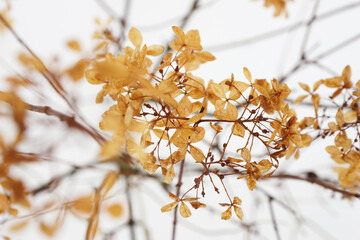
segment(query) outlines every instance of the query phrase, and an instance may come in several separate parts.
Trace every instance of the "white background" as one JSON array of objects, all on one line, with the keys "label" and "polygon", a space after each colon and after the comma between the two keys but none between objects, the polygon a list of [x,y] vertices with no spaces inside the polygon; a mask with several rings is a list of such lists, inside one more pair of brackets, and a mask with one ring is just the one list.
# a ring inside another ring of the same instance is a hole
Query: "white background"
[{"label": "white background", "polygon": [[[203,47],[215,55],[217,60],[204,65],[194,73],[206,80],[221,81],[234,73],[235,78],[243,80],[242,70],[245,65],[251,72],[254,78],[275,78],[287,73],[299,60],[305,27],[254,43],[225,49],[221,45],[250,37],[310,19],[315,0],[295,0],[288,4],[289,17],[273,17],[273,9],[264,8],[261,1],[239,0],[220,0],[218,1],[200,1],[201,8],[193,14],[185,30],[196,29],[200,31]],[[79,56],[70,52],[65,45],[67,40],[75,38],[81,42],[85,50],[82,57],[91,57],[90,51],[94,43],[91,37],[96,28],[93,18],[97,17],[106,23],[108,15],[95,0],[13,0],[11,15],[14,20],[13,27],[26,42],[45,62],[50,62],[55,56],[59,60],[51,66],[56,69],[62,69],[77,60]],[[358,200],[344,200],[340,195],[313,185],[289,180],[273,180],[260,182],[258,186],[287,204],[296,211],[302,221],[298,222],[293,215],[274,202],[275,213],[282,239],[358,239],[360,232],[358,225],[360,209]],[[211,191],[209,186],[205,202],[216,209],[216,213],[206,210],[192,210],[193,216],[188,219],[179,218],[178,239],[276,239],[271,220],[266,196],[259,191],[249,192],[243,181],[229,181],[231,192],[239,196],[243,201],[242,205],[245,216],[244,223],[254,223],[260,234],[256,235],[248,234],[235,217],[230,221],[220,221],[220,211],[226,210],[217,205],[221,198]],[[158,0],[133,0],[130,7],[128,27],[136,26],[142,33],[146,44],[165,44],[173,37],[171,26],[180,24],[182,16],[189,10],[192,1]],[[151,239],[170,239],[173,213],[160,213],[160,207],[171,201],[157,184],[147,181],[139,181],[139,186],[133,193],[135,218],[142,221],[149,230]],[[360,6],[317,22],[313,25],[306,48],[309,52],[310,59],[360,32]],[[335,165],[323,148],[332,141],[317,140],[309,149],[304,149],[299,160],[282,160],[280,170],[284,169],[292,174],[311,170],[326,178],[337,179],[337,175],[331,171]],[[82,142],[83,137],[76,134],[67,137],[65,133],[57,141],[63,141],[61,149],[54,153],[58,158],[78,163],[96,158],[98,147],[92,141]],[[96,105],[94,99],[99,86],[90,86],[84,79],[82,83],[68,84],[68,91],[79,96],[79,106],[86,118],[96,127],[109,101],[104,105]],[[360,76],[360,41],[359,40],[323,59],[321,63],[339,74],[346,65],[351,65],[354,83]],[[23,71],[16,60],[17,53],[24,50],[8,31],[0,34],[0,75],[5,76]],[[298,82],[312,83],[320,79],[334,76],[329,73],[313,66],[308,66],[290,77],[286,82],[293,91],[292,99],[301,93]],[[63,198],[80,191],[91,190],[92,184],[96,185],[100,183],[102,173],[89,173],[75,178],[77,185],[70,181],[57,196]],[[53,239],[84,239],[86,228],[86,221],[81,222],[69,215],[65,225]],[[44,181],[57,172],[62,170],[62,166],[44,164],[42,170],[25,168],[23,172],[29,175],[29,186]],[[360,1],[341,0],[321,0],[318,14]],[[38,229],[35,223],[19,234],[13,239],[47,239]],[[49,89],[47,96],[48,104],[56,109],[68,111],[60,99],[55,98]],[[123,13],[124,1],[106,1],[120,17]],[[129,230],[123,227],[113,239],[129,239]],[[49,128],[47,134],[48,138],[54,138],[63,130]],[[114,223],[104,216],[104,223],[110,222],[114,226],[120,225],[126,221],[126,210],[124,217]],[[124,190],[124,185],[120,180],[113,195]],[[145,239],[142,228],[137,227],[137,239]],[[33,143],[40,150],[45,141],[35,139]],[[192,177],[185,179],[184,188],[192,184]],[[39,104],[38,99],[25,92],[29,99]],[[114,198],[126,204],[124,194]],[[297,107],[303,115],[308,114],[306,108]],[[43,136],[43,128],[31,134]],[[191,175],[191,169],[185,169],[186,177]],[[281,188],[277,185],[280,181],[286,181]],[[2,226],[1,232],[6,232],[7,226]],[[112,228],[103,223],[102,229]],[[120,27],[114,23],[114,28]],[[0,90],[5,89],[0,84]]]}]

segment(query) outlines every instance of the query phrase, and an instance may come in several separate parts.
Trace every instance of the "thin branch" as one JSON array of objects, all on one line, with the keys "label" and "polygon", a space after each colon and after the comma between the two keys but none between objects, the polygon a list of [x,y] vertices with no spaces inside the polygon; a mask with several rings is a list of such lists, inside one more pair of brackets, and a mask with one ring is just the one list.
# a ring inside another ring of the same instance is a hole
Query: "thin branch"
[{"label": "thin branch", "polygon": [[360,33],[357,34],[346,40],[330,48],[317,56],[318,57],[312,58],[316,61],[328,56],[340,50],[345,47],[346,47],[352,43],[360,39]]},{"label": "thin branch", "polygon": [[119,39],[119,49],[121,52],[122,48],[122,44],[125,38],[125,36],[128,20],[130,9],[131,4],[131,0],[126,0],[122,18],[120,20],[121,27]]},{"label": "thin branch", "polygon": [[[180,193],[180,191],[182,183],[183,172],[185,164],[185,158],[181,163],[179,172],[178,183],[176,185],[176,196],[179,197]],[[173,228],[172,235],[172,240],[175,240],[176,233],[177,221],[177,213],[178,205],[177,205],[174,210]]]},{"label": "thin branch", "polygon": [[95,133],[77,121],[74,116],[70,116],[55,110],[48,106],[39,106],[26,103],[26,106],[27,110],[31,111],[45,114],[49,116],[53,116],[66,123],[69,127],[77,129],[87,134],[100,144],[102,144],[105,140],[99,133]]},{"label": "thin branch", "polygon": [[[300,21],[291,25],[273,30],[250,37],[243,39],[221,44],[205,47],[210,51],[216,51],[233,50],[234,48],[241,47],[257,43],[277,36],[282,34],[291,32],[296,30],[301,27],[306,26],[308,21]],[[356,7],[360,7],[360,2],[354,2],[356,3],[349,4],[345,6],[331,10],[322,14],[318,15],[316,19],[316,22],[320,21],[341,13],[348,10],[352,10],[356,8]]]},{"label": "thin branch", "polygon": [[130,232],[131,240],[136,240],[135,230],[134,223],[135,223],[133,215],[132,201],[131,196],[131,188],[130,181],[128,176],[127,175],[125,179],[126,181],[126,194],[128,206],[129,212],[129,217],[128,224]]},{"label": "thin branch", "polygon": [[275,216],[275,213],[274,212],[272,203],[273,199],[272,197],[268,197],[269,207],[271,217],[275,233],[278,240],[281,240],[278,227]]},{"label": "thin branch", "polygon": [[307,23],[306,28],[303,39],[301,46],[301,58],[303,61],[306,57],[306,56],[305,52],[306,48],[310,35],[311,30],[313,26],[313,23],[316,19],[316,15],[320,2],[320,0],[317,0],[315,3],[312,14],[312,16],[308,22]]},{"label": "thin branch", "polygon": [[43,71],[38,70],[41,74],[48,82],[55,91],[66,103],[78,116],[88,127],[88,128],[92,130],[93,134],[97,135],[97,138],[101,139],[102,137],[92,126],[88,124],[82,116],[81,116],[79,111],[75,105],[68,99],[66,95],[66,91],[63,88],[58,80],[55,76],[46,66],[43,62],[35,53],[22,39],[1,14],[0,15],[0,20],[8,29],[16,39],[30,54],[36,61],[40,64]]},{"label": "thin branch", "polygon": [[303,181],[315,184],[327,189],[331,190],[331,191],[340,193],[345,197],[354,197],[360,199],[360,193],[354,193],[341,189],[340,189],[333,185],[329,184],[325,182],[319,178],[310,174],[309,173],[307,177],[303,177],[295,175],[287,174],[278,174],[270,177],[269,179],[273,178],[286,179],[290,179]]}]

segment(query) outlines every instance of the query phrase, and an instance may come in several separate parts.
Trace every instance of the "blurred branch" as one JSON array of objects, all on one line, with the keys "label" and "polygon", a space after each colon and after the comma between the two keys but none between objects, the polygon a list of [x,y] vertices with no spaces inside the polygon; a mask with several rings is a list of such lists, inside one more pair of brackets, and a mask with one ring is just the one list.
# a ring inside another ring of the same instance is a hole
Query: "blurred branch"
[{"label": "blurred branch", "polygon": [[[182,183],[183,172],[185,164],[185,160],[184,158],[181,162],[178,178],[178,183],[176,185],[176,196],[179,197],[180,193],[180,191]],[[175,240],[176,233],[177,221],[177,213],[178,205],[177,205],[174,210],[173,230],[172,233],[172,240]]]},{"label": "blurred branch", "polygon": [[96,132],[95,128],[94,128],[87,123],[85,119],[81,116],[79,109],[68,99],[66,92],[63,88],[58,80],[55,76],[46,66],[43,62],[35,53],[22,39],[15,31],[2,15],[0,13],[0,20],[9,30],[16,39],[29,53],[41,66],[44,70],[43,71],[39,71],[43,77],[44,77],[59,96],[65,101],[72,111],[77,114],[80,119],[86,124],[89,129],[91,129],[98,139],[102,139],[102,136]]},{"label": "blurred branch", "polygon": [[269,179],[273,178],[284,179],[290,179],[303,181],[318,185],[326,189],[328,189],[334,192],[336,192],[340,193],[345,197],[354,197],[360,199],[360,193],[355,193],[351,192],[338,188],[335,186],[325,182],[325,181],[319,178],[313,173],[309,172],[306,177],[302,177],[297,175],[287,174],[279,174],[271,176]]},{"label": "blurred branch", "polygon": [[41,113],[45,114],[49,116],[53,116],[64,122],[71,128],[75,128],[83,132],[84,132],[90,136],[96,141],[100,144],[102,144],[105,140],[100,134],[89,129],[80,123],[76,121],[75,117],[74,116],[70,116],[55,110],[48,106],[39,106],[26,103],[27,104],[27,108],[29,111]]},{"label": "blurred branch", "polygon": [[130,11],[131,0],[126,0],[122,18],[120,19],[121,29],[119,39],[119,49],[121,52],[122,48],[122,42],[124,41],[126,34],[125,34],[127,26],[129,13]]},{"label": "blurred branch", "polygon": [[[241,47],[257,43],[277,36],[282,34],[291,32],[296,30],[299,28],[307,25],[308,21],[300,21],[291,25],[273,30],[250,37],[239,40],[237,40],[230,42],[211,46],[205,47],[210,51],[216,51],[233,50],[234,48]],[[341,13],[348,10],[352,10],[356,8],[356,7],[360,7],[360,2],[354,2],[356,3],[349,4],[345,6],[331,10],[322,14],[319,14],[316,18],[316,22],[320,21]]]},{"label": "blurred branch", "polygon": [[276,236],[278,240],[281,240],[278,227],[275,216],[275,213],[274,212],[272,203],[273,199],[272,197],[268,197],[269,208],[272,221],[275,233],[276,233]]},{"label": "blurred branch", "polygon": [[133,216],[133,211],[132,202],[133,204],[131,197],[131,188],[129,176],[127,176],[125,177],[126,185],[126,196],[128,205],[129,215],[129,219],[127,224],[130,230],[130,234],[131,238],[130,239],[132,240],[136,240],[135,230],[134,226],[135,222]]}]

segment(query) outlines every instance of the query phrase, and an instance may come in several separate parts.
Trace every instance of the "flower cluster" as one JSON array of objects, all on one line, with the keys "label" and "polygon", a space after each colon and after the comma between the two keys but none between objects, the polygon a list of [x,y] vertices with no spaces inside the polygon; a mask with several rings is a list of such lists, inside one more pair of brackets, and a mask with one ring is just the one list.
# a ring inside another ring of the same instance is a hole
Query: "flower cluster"
[{"label": "flower cluster", "polygon": [[[205,197],[204,182],[209,181],[214,185],[214,189],[219,192],[213,181],[214,176],[222,182],[225,177],[234,176],[240,179],[246,179],[249,190],[254,190],[257,181],[271,176],[278,167],[280,157],[293,154],[294,150],[308,145],[312,140],[310,136],[300,134],[296,114],[284,100],[291,92],[285,83],[280,85],[275,78],[270,83],[264,79],[253,79],[248,69],[243,69],[246,81],[236,80],[234,75],[218,83],[211,81],[206,85],[203,79],[191,73],[202,64],[216,59],[212,54],[203,50],[198,30],[190,30],[186,34],[178,27],[172,27],[176,37],[170,45],[173,52],[166,53],[161,62],[155,69],[151,69],[152,62],[148,57],[160,55],[165,48],[158,45],[150,46],[142,45],[143,39],[141,33],[135,28],[131,29],[128,36],[135,48],[126,47],[123,54],[117,56],[107,53],[104,58],[97,58],[92,61],[91,66],[86,72],[87,80],[93,84],[103,84],[102,90],[97,94],[96,102],[101,103],[107,94],[117,103],[106,111],[100,124],[100,129],[113,131],[113,138],[103,147],[102,156],[112,156],[126,150],[139,161],[144,170],[152,174],[160,168],[164,183],[170,184],[176,175],[175,170],[176,165],[187,160],[199,167],[199,176],[194,178],[194,184],[182,197],[172,195],[175,202],[163,208],[163,212],[171,210],[181,201],[182,216],[189,216],[187,208],[183,202],[187,199],[198,204],[199,194]],[[261,158],[253,157],[251,153],[256,146],[262,146],[267,153]],[[233,206],[238,216],[243,216],[238,209],[239,200],[234,201],[229,197],[229,212]],[[223,139],[222,148],[216,152],[214,142]],[[204,139],[212,139],[209,148],[204,149],[203,145]],[[193,191],[195,192],[195,198],[184,198]],[[236,150],[229,149],[229,145],[236,145]],[[227,127],[231,130],[228,132],[222,130]],[[224,220],[228,218],[229,214],[225,214]]]}]

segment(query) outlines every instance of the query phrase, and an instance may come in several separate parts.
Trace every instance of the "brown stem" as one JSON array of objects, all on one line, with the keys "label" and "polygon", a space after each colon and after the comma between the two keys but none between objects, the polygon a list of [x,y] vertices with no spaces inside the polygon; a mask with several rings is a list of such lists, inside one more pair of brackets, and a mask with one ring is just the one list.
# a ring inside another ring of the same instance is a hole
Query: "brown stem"
[{"label": "brown stem", "polygon": [[305,177],[297,176],[298,175],[284,174],[278,174],[270,177],[270,178],[289,179],[298,180],[312,183],[323,187],[323,188],[331,190],[331,191],[341,193],[343,196],[348,197],[354,197],[360,199],[360,194],[358,193],[354,193],[341,189],[338,188],[332,185],[325,182],[317,177],[311,177],[310,173],[309,176]]},{"label": "brown stem", "polygon": [[41,66],[43,70],[39,70],[40,74],[47,80],[50,85],[55,91],[66,103],[69,106],[71,110],[75,112],[78,116],[87,126],[93,133],[92,134],[96,135],[96,137],[100,139],[102,138],[100,134],[98,134],[94,128],[88,124],[85,120],[80,114],[79,110],[77,108],[68,98],[65,91],[60,83],[53,73],[49,70],[43,62],[35,53],[22,39],[1,14],[0,15],[0,20],[8,29],[16,39],[29,53]]},{"label": "brown stem", "polygon": [[65,122],[69,127],[78,129],[79,130],[86,133],[87,134],[100,144],[102,144],[105,140],[99,133],[91,131],[86,127],[77,121],[74,116],[70,116],[55,110],[48,106],[39,106],[26,103],[27,105],[27,110],[31,111],[45,114],[49,116],[53,116],[58,118],[61,121]]},{"label": "brown stem", "polygon": [[[182,184],[182,180],[183,172],[185,164],[185,158],[181,163],[179,172],[179,176],[178,183],[176,185],[176,196],[179,197],[180,193],[180,189]],[[172,240],[175,240],[176,233],[177,221],[177,213],[178,205],[177,205],[174,210],[173,228],[172,235]]]},{"label": "brown stem", "polygon": [[[291,32],[296,30],[302,27],[307,25],[307,21],[300,21],[291,25],[273,30],[254,36],[243,39],[217,45],[207,47],[208,50],[212,51],[216,51],[233,50],[234,48],[241,47],[257,43],[277,36],[282,34]],[[320,21],[341,13],[345,11],[354,9],[360,6],[360,2],[355,2],[357,3],[352,3],[342,7],[334,9],[324,13],[317,16],[316,22]]]},{"label": "brown stem", "polygon": [[134,225],[135,223],[133,216],[132,202],[131,195],[131,188],[129,178],[127,175],[126,180],[127,190],[126,194],[128,205],[129,213],[129,217],[128,224],[130,231],[131,240],[136,240],[135,229]]},{"label": "brown stem", "polygon": [[273,199],[272,197],[268,197],[269,207],[271,217],[275,233],[278,240],[281,240],[278,227],[276,220],[274,211],[272,203]]}]

